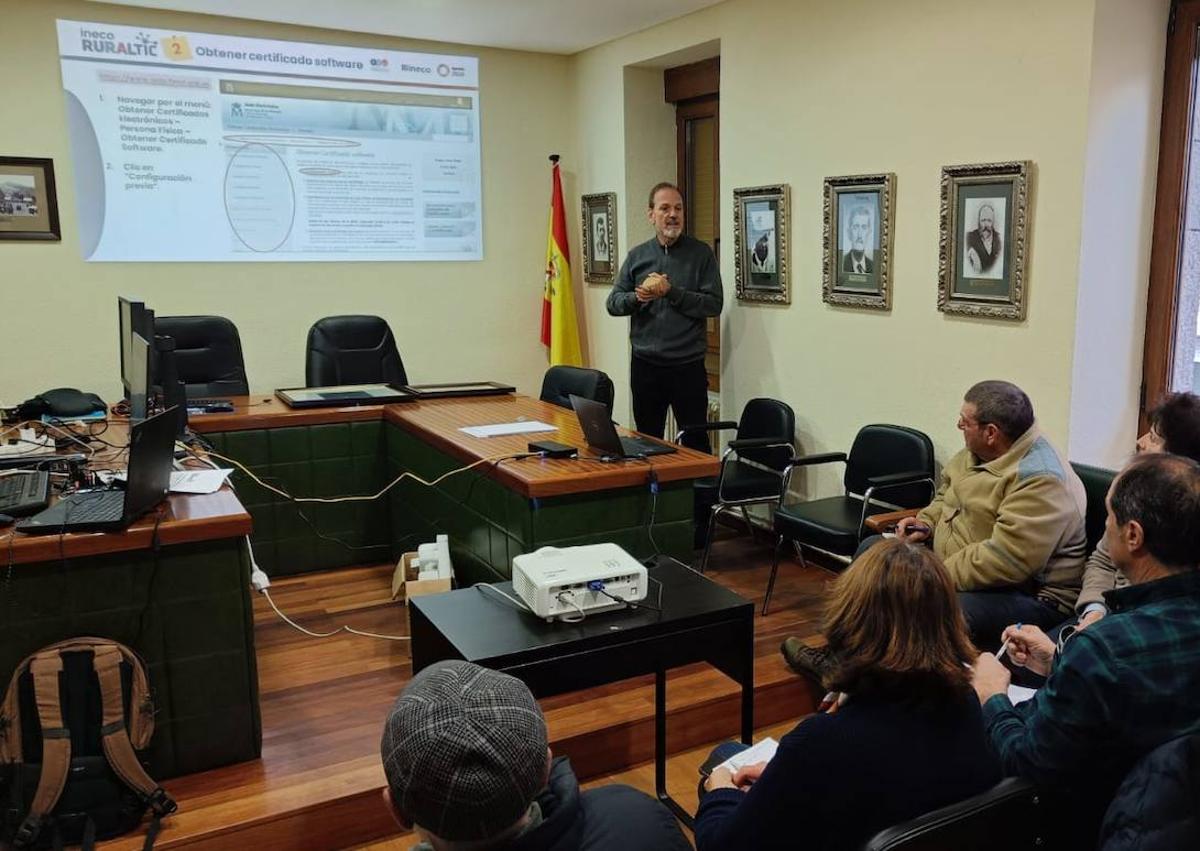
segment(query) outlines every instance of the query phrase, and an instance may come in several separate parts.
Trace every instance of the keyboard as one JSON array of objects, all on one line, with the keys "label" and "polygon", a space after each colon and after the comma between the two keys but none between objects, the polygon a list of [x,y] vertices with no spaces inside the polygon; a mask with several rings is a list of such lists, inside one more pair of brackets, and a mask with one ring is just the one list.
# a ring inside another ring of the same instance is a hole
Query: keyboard
[{"label": "keyboard", "polygon": [[15,472],[0,478],[0,513],[16,517],[35,513],[44,509],[48,504],[50,488],[50,477],[48,472],[42,471]]},{"label": "keyboard", "polygon": [[107,490],[73,494],[61,499],[52,506],[18,523],[17,530],[35,534],[104,529],[110,526],[119,527],[124,516],[125,492],[120,490]]}]

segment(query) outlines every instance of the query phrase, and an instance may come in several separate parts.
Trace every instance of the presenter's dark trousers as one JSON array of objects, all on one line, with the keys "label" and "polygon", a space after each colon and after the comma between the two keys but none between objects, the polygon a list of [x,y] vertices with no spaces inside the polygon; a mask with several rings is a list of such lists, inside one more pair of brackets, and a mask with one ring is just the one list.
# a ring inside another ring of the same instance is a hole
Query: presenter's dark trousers
[{"label": "presenter's dark trousers", "polygon": [[[631,383],[634,417],[637,431],[661,439],[664,435],[668,406],[672,409],[678,426],[701,424],[707,421],[707,377],[703,359],[679,365],[665,366],[654,364],[634,356],[631,365]],[[684,445],[703,452],[710,452],[706,432],[694,432],[685,436]]]}]

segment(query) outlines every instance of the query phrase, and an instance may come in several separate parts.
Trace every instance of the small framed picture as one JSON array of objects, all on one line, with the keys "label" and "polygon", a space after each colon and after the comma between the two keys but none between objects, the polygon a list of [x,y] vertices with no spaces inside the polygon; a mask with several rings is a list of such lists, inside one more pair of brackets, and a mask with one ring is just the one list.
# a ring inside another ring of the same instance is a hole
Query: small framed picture
[{"label": "small framed picture", "polygon": [[614,282],[616,269],[618,265],[615,215],[616,193],[601,193],[582,196],[582,217],[584,269],[585,282],[610,284]]},{"label": "small framed picture", "polygon": [[1024,320],[1031,162],[1026,160],[1000,163],[951,166],[942,168],[939,259],[938,310],[948,313],[1014,320]]},{"label": "small framed picture", "polygon": [[51,159],[0,156],[0,240],[61,240],[61,233],[57,204],[53,163]]},{"label": "small framed picture", "polygon": [[823,271],[823,301],[833,305],[889,310],[891,305],[891,241],[894,223],[895,174],[887,173],[826,178],[824,182]]},{"label": "small framed picture", "polygon": [[734,189],[735,244],[735,279],[736,295],[739,300],[790,304],[788,243],[790,208],[790,187],[786,184]]}]

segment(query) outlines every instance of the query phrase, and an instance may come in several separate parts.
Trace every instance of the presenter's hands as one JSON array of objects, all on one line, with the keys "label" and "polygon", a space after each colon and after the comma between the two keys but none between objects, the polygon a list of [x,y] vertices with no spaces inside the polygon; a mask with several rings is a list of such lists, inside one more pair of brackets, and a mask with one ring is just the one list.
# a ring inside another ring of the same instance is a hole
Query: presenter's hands
[{"label": "presenter's hands", "polygon": [[1100,609],[1095,609],[1081,616],[1076,627],[1076,632],[1080,632],[1104,617],[1106,612]]},{"label": "presenter's hands", "polygon": [[666,276],[659,273],[651,273],[635,290],[635,294],[639,302],[648,302],[663,297],[670,289],[670,283]]},{"label": "presenter's hands", "polygon": [[1052,667],[1056,646],[1046,633],[1037,626],[1027,625],[1011,625],[1002,632],[1002,641],[1008,642],[1008,655],[1014,664],[1044,676],[1048,675]]},{"label": "presenter's hands", "polygon": [[973,669],[972,684],[976,692],[981,705],[994,695],[1001,694],[1006,694],[1011,679],[1011,675],[1007,668],[991,653],[982,653],[978,658]]},{"label": "presenter's hands", "polygon": [[897,524],[895,532],[896,536],[908,542],[919,543],[928,540],[931,534],[930,528],[915,517],[903,517]]},{"label": "presenter's hands", "polygon": [[982,271],[982,266],[980,258],[977,252],[974,248],[969,248],[967,254],[967,260],[971,270],[974,273],[979,275]]}]

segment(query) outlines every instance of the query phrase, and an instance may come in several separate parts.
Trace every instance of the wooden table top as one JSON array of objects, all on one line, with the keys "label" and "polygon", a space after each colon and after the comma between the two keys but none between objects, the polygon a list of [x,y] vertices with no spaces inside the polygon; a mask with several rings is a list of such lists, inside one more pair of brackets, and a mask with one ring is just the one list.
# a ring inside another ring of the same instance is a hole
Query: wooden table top
[{"label": "wooden table top", "polygon": [[[486,458],[496,458],[525,452],[530,441],[547,439],[579,448],[579,458],[525,458],[504,461],[497,465],[484,465],[487,475],[530,499],[647,484],[651,467],[662,482],[716,475],[720,467],[717,457],[678,446],[676,453],[653,456],[645,460],[600,461],[587,446],[574,411],[520,395],[500,396],[446,399],[386,406],[385,418],[449,455],[468,463]],[[516,422],[533,420],[555,426],[557,431],[477,438],[460,431],[462,427]],[[623,435],[634,434],[618,428]]]},{"label": "wooden table top", "polygon": [[[529,499],[646,484],[651,466],[661,482],[716,475],[720,464],[714,456],[681,447],[675,453],[638,460],[607,462],[585,459],[596,454],[588,449],[575,414],[570,410],[519,394],[438,399],[387,405],[294,409],[265,393],[230,399],[236,409],[232,413],[196,415],[188,419],[192,430],[203,433],[386,419],[443,452],[466,463],[523,453],[530,441],[547,439],[579,447],[580,459],[521,459],[483,466],[487,475]],[[557,427],[555,432],[530,433],[488,438],[475,438],[459,430],[463,427],[521,421],[540,421]],[[635,434],[619,428],[620,434]]]},{"label": "wooden table top", "polygon": [[[20,564],[143,549],[152,547],[156,527],[160,546],[242,536],[251,533],[253,521],[232,490],[226,486],[215,493],[204,495],[173,494],[155,509],[142,517],[122,532],[71,533],[63,535],[31,535],[15,532],[12,526],[0,530],[0,564]],[[107,445],[91,444],[98,449],[89,462],[94,469],[125,467],[125,448],[128,442],[127,422],[113,419],[102,432],[93,426],[88,429],[100,435]]]}]

